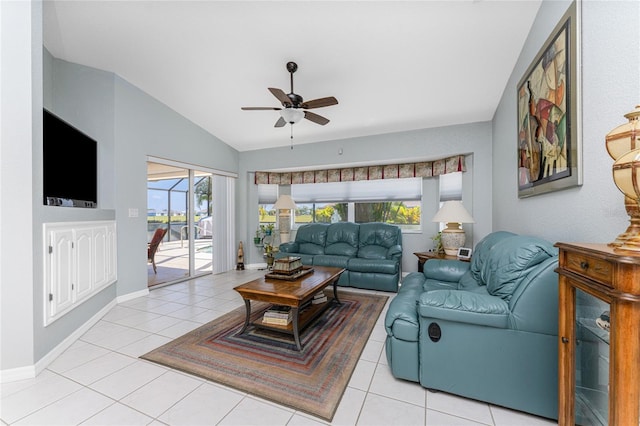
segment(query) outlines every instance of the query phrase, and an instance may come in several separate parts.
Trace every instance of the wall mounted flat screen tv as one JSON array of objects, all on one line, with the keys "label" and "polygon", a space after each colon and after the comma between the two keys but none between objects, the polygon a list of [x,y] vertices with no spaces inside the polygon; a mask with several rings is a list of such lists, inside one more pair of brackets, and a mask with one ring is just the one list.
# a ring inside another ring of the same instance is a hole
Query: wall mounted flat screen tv
[{"label": "wall mounted flat screen tv", "polygon": [[97,208],[97,142],[85,134],[45,109],[43,113],[43,185],[44,205],[69,207]]}]

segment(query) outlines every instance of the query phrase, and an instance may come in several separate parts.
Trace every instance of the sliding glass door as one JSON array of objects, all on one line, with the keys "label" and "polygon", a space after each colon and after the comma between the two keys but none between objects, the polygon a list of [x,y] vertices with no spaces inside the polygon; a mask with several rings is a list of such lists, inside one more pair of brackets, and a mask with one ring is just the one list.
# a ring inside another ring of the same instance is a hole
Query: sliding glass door
[{"label": "sliding glass door", "polygon": [[174,165],[149,161],[147,179],[147,226],[148,240],[151,244],[153,236],[157,228],[167,229],[160,246],[149,248],[148,285],[151,286],[178,281],[213,272],[213,248],[214,230],[212,173],[188,167],[178,167]]}]

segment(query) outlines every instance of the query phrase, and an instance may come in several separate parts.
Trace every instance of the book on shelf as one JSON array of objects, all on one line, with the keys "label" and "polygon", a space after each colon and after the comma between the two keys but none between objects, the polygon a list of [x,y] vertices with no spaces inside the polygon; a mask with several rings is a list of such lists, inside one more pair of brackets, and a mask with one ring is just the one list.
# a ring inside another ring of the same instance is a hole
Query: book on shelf
[{"label": "book on shelf", "polygon": [[292,320],[292,311],[290,307],[286,306],[273,306],[263,313],[263,323],[274,323],[281,324],[285,325]]},{"label": "book on shelf", "polygon": [[286,326],[287,325],[292,321],[292,318],[275,318],[271,317],[263,316],[262,322],[265,324],[282,325]]},{"label": "book on shelf", "polygon": [[315,294],[311,302],[313,304],[320,304],[326,302],[328,299],[325,293],[324,292],[320,292]]}]

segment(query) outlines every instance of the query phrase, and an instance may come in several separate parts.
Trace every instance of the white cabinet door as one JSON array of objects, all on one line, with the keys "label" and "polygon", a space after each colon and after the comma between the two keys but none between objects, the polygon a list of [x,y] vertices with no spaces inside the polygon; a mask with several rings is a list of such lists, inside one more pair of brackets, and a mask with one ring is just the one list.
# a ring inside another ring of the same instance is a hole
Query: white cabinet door
[{"label": "white cabinet door", "polygon": [[93,228],[93,286],[97,288],[102,286],[107,283],[108,278],[107,267],[108,258],[107,241],[107,226],[101,226]]},{"label": "white cabinet door", "polygon": [[107,253],[106,258],[107,282],[111,283],[117,281],[117,268],[116,235],[116,228],[115,223],[108,224],[106,229],[107,231],[106,241]]},{"label": "white cabinet door", "polygon": [[44,270],[45,286],[45,325],[49,324],[97,293],[104,288],[116,281],[116,233],[115,222],[109,221],[99,221],[96,222],[60,223],[44,224],[44,231],[45,251],[49,253],[45,258]]},{"label": "white cabinet door", "polygon": [[73,234],[72,230],[67,229],[65,230],[57,230],[50,233],[49,237],[48,256],[50,260],[49,267],[46,271],[49,285],[45,286],[45,290],[48,294],[45,295],[49,310],[49,315],[55,315],[62,311],[69,308],[74,302],[73,280],[74,270],[74,265]]},{"label": "white cabinet door", "polygon": [[75,271],[76,299],[84,299],[93,290],[94,277],[93,273],[94,267],[93,244],[93,232],[92,228],[81,228],[75,230]]}]

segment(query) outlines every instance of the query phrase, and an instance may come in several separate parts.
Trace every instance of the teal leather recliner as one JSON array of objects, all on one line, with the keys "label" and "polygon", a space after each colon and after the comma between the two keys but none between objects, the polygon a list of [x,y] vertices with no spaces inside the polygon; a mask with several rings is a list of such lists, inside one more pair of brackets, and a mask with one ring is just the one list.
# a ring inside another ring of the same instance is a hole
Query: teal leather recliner
[{"label": "teal leather recliner", "polygon": [[391,302],[385,318],[387,360],[394,377],[417,382],[429,389],[442,391],[557,420],[558,278],[556,272],[558,253],[551,243],[537,238],[500,231],[489,235],[477,244],[471,262],[452,260],[430,260],[425,263],[423,273],[412,272],[405,277],[397,294]]},{"label": "teal leather recliner", "polygon": [[402,234],[400,228],[394,225],[376,222],[365,223],[340,222],[331,224],[321,223],[313,223],[300,226],[296,233],[295,241],[281,244],[275,257],[299,256],[304,265],[330,266],[346,268],[346,270],[340,277],[337,285],[393,292],[397,291],[401,272],[402,248]]}]

